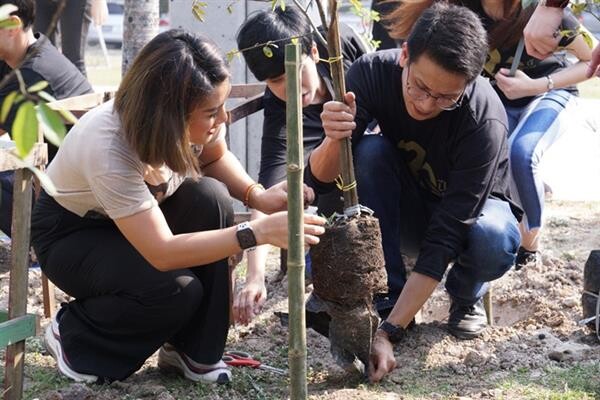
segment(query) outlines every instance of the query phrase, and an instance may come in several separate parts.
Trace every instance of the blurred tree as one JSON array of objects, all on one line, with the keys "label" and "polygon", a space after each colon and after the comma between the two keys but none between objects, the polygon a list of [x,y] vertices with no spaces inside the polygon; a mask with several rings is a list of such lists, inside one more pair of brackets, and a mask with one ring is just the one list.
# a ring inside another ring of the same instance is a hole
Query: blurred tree
[{"label": "blurred tree", "polygon": [[124,6],[125,10],[124,15],[122,62],[122,75],[124,75],[136,56],[140,49],[159,32],[159,0],[124,0]]}]

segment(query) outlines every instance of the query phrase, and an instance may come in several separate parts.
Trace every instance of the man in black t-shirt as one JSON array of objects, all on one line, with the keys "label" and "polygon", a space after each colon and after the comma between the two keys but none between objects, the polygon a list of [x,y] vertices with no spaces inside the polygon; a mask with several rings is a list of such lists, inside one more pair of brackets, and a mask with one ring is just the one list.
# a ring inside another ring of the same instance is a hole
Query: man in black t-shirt
[{"label": "man in black t-shirt", "polygon": [[[49,85],[43,90],[56,98],[61,99],[93,92],[92,87],[78,69],[67,59],[41,34],[32,32],[32,27],[35,15],[34,0],[0,0],[0,6],[7,4],[14,4],[19,9],[11,14],[11,19],[19,24],[18,28],[0,29],[0,81],[10,74],[14,68],[19,67],[26,88],[40,81],[47,81]],[[0,193],[0,229],[10,237],[11,229],[13,178],[13,172],[0,172],[0,182],[2,189]],[[12,76],[0,89],[0,104],[3,104],[5,98],[12,92],[19,91],[19,83],[16,76]],[[0,121],[0,130],[10,133],[19,105],[18,101],[9,111],[5,120]],[[49,153],[50,159],[56,152],[57,148],[49,144]]]},{"label": "man in black t-shirt", "polygon": [[[305,161],[309,154],[325,137],[320,117],[325,102],[330,100],[333,91],[327,50],[316,38],[308,19],[299,8],[288,4],[284,10],[280,7],[254,13],[245,21],[237,35],[238,48],[243,55],[249,69],[258,81],[266,81],[267,87],[263,98],[264,112],[263,131],[261,141],[261,158],[258,182],[267,188],[286,179],[286,106],[284,56],[285,45],[290,43],[292,38],[297,37],[302,49],[302,94],[303,142]],[[266,297],[266,290],[264,284],[264,267],[267,253],[259,247],[248,255],[248,269],[245,287],[239,292],[234,301],[234,314],[238,322],[247,323],[255,316]],[[346,69],[358,58],[367,52],[366,46],[351,28],[342,24],[340,30],[344,65]],[[341,211],[342,204],[339,193],[333,192],[318,198],[319,214],[330,216],[335,211]],[[273,43],[264,50],[262,46],[251,48],[259,43]],[[257,216],[257,212],[253,210],[253,217]]]},{"label": "man in black t-shirt", "polygon": [[[323,184],[316,188],[323,192],[339,173],[339,139],[352,137],[359,202],[373,210],[380,221],[390,297],[397,300],[392,311],[377,331],[373,342],[370,379],[376,382],[396,366],[391,342],[400,340],[411,321],[441,280],[449,264],[454,263],[447,275],[445,286],[452,300],[448,322],[449,331],[458,338],[469,339],[480,335],[487,325],[481,298],[488,288],[487,282],[501,277],[514,263],[520,239],[517,223],[522,211],[510,201],[506,117],[502,103],[487,80],[480,76],[487,52],[486,32],[477,16],[466,8],[439,3],[422,13],[402,49],[383,51],[364,56],[355,62],[348,72],[346,103],[330,102],[325,104],[322,119],[327,138],[310,156],[307,174]],[[407,280],[401,252],[418,255],[414,269]],[[381,129],[382,135],[364,135],[365,126],[375,118]]]}]

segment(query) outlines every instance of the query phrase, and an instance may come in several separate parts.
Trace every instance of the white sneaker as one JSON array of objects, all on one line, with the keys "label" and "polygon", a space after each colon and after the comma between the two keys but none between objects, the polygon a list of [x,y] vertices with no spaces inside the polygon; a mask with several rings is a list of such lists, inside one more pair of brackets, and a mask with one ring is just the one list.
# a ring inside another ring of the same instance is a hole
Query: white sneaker
[{"label": "white sneaker", "polygon": [[158,367],[167,370],[174,369],[183,374],[186,378],[196,382],[202,382],[224,384],[231,382],[231,372],[226,364],[221,360],[215,364],[209,365],[201,364],[194,361],[171,345],[165,344],[160,349],[158,355]]},{"label": "white sneaker", "polygon": [[99,377],[92,375],[84,374],[74,371],[71,367],[66,356],[63,352],[56,317],[53,317],[51,323],[46,328],[44,338],[46,348],[56,361],[59,371],[65,376],[78,382],[83,382],[92,383],[97,381]]}]

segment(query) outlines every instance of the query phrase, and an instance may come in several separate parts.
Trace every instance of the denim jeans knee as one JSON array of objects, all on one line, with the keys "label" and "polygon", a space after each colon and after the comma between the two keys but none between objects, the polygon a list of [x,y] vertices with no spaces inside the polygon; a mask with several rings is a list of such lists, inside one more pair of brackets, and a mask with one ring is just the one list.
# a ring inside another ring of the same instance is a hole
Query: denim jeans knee
[{"label": "denim jeans knee", "polygon": [[466,245],[448,275],[446,287],[451,296],[457,300],[466,304],[473,303],[487,291],[487,282],[497,279],[504,275],[514,264],[520,240],[520,235],[516,219],[512,213],[508,203],[500,200],[488,199],[477,222],[472,226],[469,232]]}]

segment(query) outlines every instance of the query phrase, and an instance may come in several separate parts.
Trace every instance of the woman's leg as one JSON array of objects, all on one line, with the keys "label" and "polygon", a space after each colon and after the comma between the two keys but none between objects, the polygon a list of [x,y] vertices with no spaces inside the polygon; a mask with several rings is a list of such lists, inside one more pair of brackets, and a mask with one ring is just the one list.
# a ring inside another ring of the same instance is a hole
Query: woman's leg
[{"label": "woman's leg", "polygon": [[[111,220],[100,222],[79,217],[65,210],[56,218],[49,218],[37,209],[34,214],[33,241],[44,271],[57,286],[76,299],[66,305],[60,313],[59,329],[62,346],[72,369],[78,372],[114,379],[123,379],[137,370],[150,355],[164,343],[172,340],[186,352],[190,349],[202,353],[189,355],[199,361],[217,362],[223,351],[228,325],[228,284],[221,271],[227,272],[226,262],[220,261],[206,266],[167,272],[158,271],[145,260],[122,235]],[[163,206],[181,210],[183,215],[191,210],[212,218],[190,220],[188,224],[189,232],[222,228],[232,218],[229,196],[225,193],[215,201],[216,191],[199,191],[209,197],[194,197],[180,196],[168,199]],[[186,182],[180,189],[185,192],[189,185],[216,186],[209,177],[197,183]],[[45,243],[41,231],[52,236],[51,244]],[[46,198],[38,207],[47,210],[50,199]],[[200,336],[189,334],[190,330],[195,330]],[[165,212],[168,219],[172,216]]]},{"label": "woman's leg", "polygon": [[538,250],[538,242],[540,230],[542,226],[542,217],[544,197],[544,185],[538,171],[539,164],[545,151],[557,140],[561,133],[558,115],[563,111],[572,95],[563,90],[556,90],[548,93],[533,102],[523,114],[518,124],[510,136],[510,159],[513,178],[513,195],[517,195],[524,210],[525,215],[520,227],[522,235],[522,246],[526,251],[534,252]]},{"label": "woman's leg", "polygon": [[[189,269],[201,283],[203,288],[203,297],[201,303],[187,323],[170,338],[169,342],[196,362],[206,364],[214,364],[222,358],[229,326],[229,268],[227,258],[207,265]],[[175,194],[162,204],[161,208],[174,234],[225,228],[233,225],[234,216],[231,199],[225,185],[212,178],[202,178],[197,182],[186,180]]]}]

